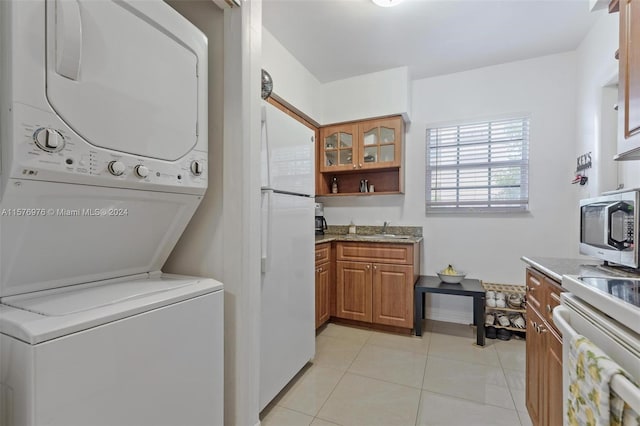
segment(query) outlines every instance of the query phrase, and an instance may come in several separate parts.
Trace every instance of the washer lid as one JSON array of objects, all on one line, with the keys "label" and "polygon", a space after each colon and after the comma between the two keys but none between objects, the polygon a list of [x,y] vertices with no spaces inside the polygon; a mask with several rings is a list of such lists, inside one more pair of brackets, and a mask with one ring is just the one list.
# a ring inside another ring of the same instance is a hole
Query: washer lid
[{"label": "washer lid", "polygon": [[51,292],[42,292],[3,299],[3,304],[46,316],[61,316],[80,313],[130,300],[140,299],[155,293],[160,293],[187,286],[192,285],[193,281],[165,279],[148,279],[90,286],[78,289],[79,286],[71,286]]},{"label": "washer lid", "polygon": [[223,284],[211,279],[157,273],[147,274],[95,283],[73,286],[21,295],[7,297],[0,299],[0,332],[31,344],[36,344],[129,317],[151,311],[221,290]]}]

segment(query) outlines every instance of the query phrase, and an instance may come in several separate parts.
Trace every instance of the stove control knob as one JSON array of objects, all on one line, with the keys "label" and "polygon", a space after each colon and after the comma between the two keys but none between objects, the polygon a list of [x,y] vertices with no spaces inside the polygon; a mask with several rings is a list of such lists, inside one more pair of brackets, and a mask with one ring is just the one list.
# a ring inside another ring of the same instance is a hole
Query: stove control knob
[{"label": "stove control knob", "polygon": [[194,175],[198,176],[202,175],[204,167],[202,163],[200,161],[196,160],[193,160],[191,164],[191,170]]},{"label": "stove control knob", "polygon": [[136,175],[141,178],[146,178],[149,174],[149,168],[143,165],[136,165],[134,169]]},{"label": "stove control knob", "polygon": [[64,147],[65,143],[64,137],[56,130],[48,128],[40,128],[34,133],[33,137],[35,144],[41,149],[48,152],[57,152],[61,151]]},{"label": "stove control knob", "polygon": [[126,168],[125,164],[123,162],[119,161],[111,161],[108,166],[108,169],[111,174],[115,176],[119,176],[123,174],[125,172]]}]

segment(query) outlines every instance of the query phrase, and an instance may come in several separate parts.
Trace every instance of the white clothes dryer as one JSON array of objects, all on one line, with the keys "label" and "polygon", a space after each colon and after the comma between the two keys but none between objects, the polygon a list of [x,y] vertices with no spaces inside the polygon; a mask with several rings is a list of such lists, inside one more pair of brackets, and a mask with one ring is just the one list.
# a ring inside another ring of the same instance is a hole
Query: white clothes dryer
[{"label": "white clothes dryer", "polygon": [[200,202],[207,187],[207,37],[164,2],[127,0],[9,0],[0,2],[0,280],[0,425],[220,425],[223,421],[223,284],[211,279],[163,274],[161,269]]}]

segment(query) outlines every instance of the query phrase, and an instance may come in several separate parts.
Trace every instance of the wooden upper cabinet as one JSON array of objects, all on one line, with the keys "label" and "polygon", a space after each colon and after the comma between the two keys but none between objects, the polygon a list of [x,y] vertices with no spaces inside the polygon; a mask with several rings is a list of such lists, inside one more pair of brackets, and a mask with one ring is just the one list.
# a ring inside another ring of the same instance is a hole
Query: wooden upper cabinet
[{"label": "wooden upper cabinet", "polygon": [[326,127],[320,129],[320,137],[321,141],[320,148],[320,158],[321,156],[320,169],[321,172],[331,172],[352,170],[357,167],[357,159],[359,154],[357,141],[358,135],[358,126],[355,124],[346,124]]},{"label": "wooden upper cabinet", "polygon": [[620,0],[619,5],[620,16],[619,61],[618,104],[618,155],[623,159],[640,159],[640,50],[637,45],[640,38],[640,0]]},{"label": "wooden upper cabinet", "polygon": [[320,129],[320,139],[319,154],[320,158],[319,171],[324,173],[393,168],[401,167],[402,160],[402,144],[404,133],[404,122],[401,116],[397,116],[329,126]]},{"label": "wooden upper cabinet", "polygon": [[377,119],[359,123],[359,135],[358,139],[362,143],[358,158],[358,168],[365,169],[388,167],[399,167],[401,162],[401,141],[403,133],[403,119],[399,118]]}]

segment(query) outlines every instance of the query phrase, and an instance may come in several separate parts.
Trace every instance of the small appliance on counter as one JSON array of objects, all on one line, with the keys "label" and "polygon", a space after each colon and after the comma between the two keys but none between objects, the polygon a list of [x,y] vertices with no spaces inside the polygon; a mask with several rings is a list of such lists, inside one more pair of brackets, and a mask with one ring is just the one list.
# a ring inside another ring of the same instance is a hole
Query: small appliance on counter
[{"label": "small appliance on counter", "polygon": [[327,230],[327,223],[323,215],[324,210],[323,203],[315,203],[315,235],[323,235],[325,230]]},{"label": "small appliance on counter", "polygon": [[639,189],[608,192],[599,197],[580,200],[580,222],[581,226],[580,239],[580,253],[595,257],[604,260],[606,265],[609,262],[634,268],[639,268],[638,246],[634,243],[637,239],[638,207],[640,200],[640,194]]}]

